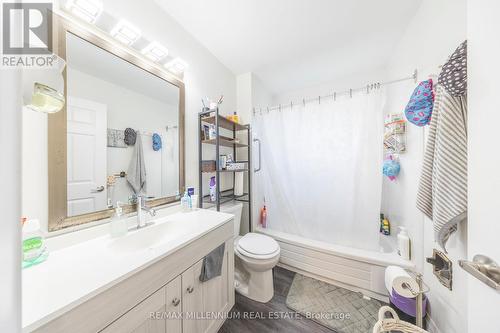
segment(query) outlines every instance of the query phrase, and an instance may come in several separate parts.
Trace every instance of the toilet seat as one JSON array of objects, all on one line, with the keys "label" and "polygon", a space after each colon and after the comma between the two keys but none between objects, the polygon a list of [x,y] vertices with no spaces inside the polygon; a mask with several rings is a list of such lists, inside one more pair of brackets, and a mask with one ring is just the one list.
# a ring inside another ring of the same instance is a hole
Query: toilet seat
[{"label": "toilet seat", "polygon": [[280,248],[278,243],[272,238],[268,236],[260,234],[254,233],[249,233],[244,236],[238,239],[236,248],[239,253],[247,257],[257,259],[268,259],[273,258],[280,254]]}]

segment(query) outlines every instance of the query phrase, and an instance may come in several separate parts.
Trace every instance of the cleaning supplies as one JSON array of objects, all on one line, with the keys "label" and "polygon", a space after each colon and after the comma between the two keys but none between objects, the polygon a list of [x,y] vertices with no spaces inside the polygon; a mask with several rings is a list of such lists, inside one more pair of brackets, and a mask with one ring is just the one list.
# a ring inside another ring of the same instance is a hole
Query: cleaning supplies
[{"label": "cleaning supplies", "polygon": [[128,224],[127,226],[125,215],[123,214],[122,203],[118,201],[117,203],[117,207],[115,208],[115,212],[112,218],[111,217],[110,228],[110,233],[111,237],[120,237],[126,235],[128,231]]},{"label": "cleaning supplies", "polygon": [[399,226],[400,231],[397,236],[398,244],[398,253],[402,258],[406,260],[410,260],[411,258],[411,242],[405,227],[403,227]]},{"label": "cleaning supplies", "polygon": [[38,264],[46,260],[48,256],[48,251],[46,247],[44,238],[41,231],[39,221],[36,219],[29,220],[24,220],[22,228],[22,267],[25,268]]},{"label": "cleaning supplies", "polygon": [[210,189],[210,200],[211,202],[215,202],[216,200],[216,180],[215,176],[212,176],[210,179],[209,187]]},{"label": "cleaning supplies", "polygon": [[191,211],[192,207],[192,203],[191,198],[188,193],[188,191],[185,191],[184,195],[181,200],[181,207],[183,212],[187,212]]},{"label": "cleaning supplies", "polygon": [[187,187],[187,192],[190,198],[190,202],[191,210],[196,208],[198,204],[198,197],[195,193],[195,188],[193,187]]},{"label": "cleaning supplies", "polygon": [[390,223],[388,219],[384,217],[383,213],[382,215],[381,213],[380,218],[381,216],[380,233],[387,236],[390,235]]},{"label": "cleaning supplies", "polygon": [[267,226],[267,209],[264,201],[264,205],[261,209],[260,214],[260,225],[263,227],[261,228],[266,228]]}]

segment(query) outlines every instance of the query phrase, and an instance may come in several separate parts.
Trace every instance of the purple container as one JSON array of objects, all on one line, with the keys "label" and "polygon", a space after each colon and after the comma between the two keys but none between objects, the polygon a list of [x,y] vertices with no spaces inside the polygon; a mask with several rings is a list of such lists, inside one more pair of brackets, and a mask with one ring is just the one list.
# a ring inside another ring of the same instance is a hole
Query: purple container
[{"label": "purple container", "polygon": [[[400,310],[406,314],[412,317],[416,318],[416,298],[407,298],[400,295],[392,288],[392,293],[389,297],[391,302]],[[422,316],[424,317],[426,313],[426,309],[428,300],[425,295],[423,295],[422,304]]]}]

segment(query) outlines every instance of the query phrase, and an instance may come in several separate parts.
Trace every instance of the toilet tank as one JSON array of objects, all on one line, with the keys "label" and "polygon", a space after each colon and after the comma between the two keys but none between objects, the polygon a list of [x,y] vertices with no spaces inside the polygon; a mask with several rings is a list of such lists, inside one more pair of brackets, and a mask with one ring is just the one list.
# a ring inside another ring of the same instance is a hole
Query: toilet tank
[{"label": "toilet tank", "polygon": [[234,237],[235,237],[239,236],[241,221],[242,212],[243,204],[240,202],[231,202],[223,204],[220,208],[220,211],[226,213],[235,215],[234,220]]}]

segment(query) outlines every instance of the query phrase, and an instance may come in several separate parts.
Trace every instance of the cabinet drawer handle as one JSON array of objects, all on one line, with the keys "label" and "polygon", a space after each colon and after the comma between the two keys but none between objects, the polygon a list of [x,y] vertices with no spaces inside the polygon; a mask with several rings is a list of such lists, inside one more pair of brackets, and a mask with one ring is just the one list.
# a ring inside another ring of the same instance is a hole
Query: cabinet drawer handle
[{"label": "cabinet drawer handle", "polygon": [[175,306],[178,306],[180,304],[180,300],[179,298],[175,298],[172,300],[172,304]]},{"label": "cabinet drawer handle", "polygon": [[194,287],[190,286],[187,288],[187,292],[190,293],[192,293],[194,291]]}]

